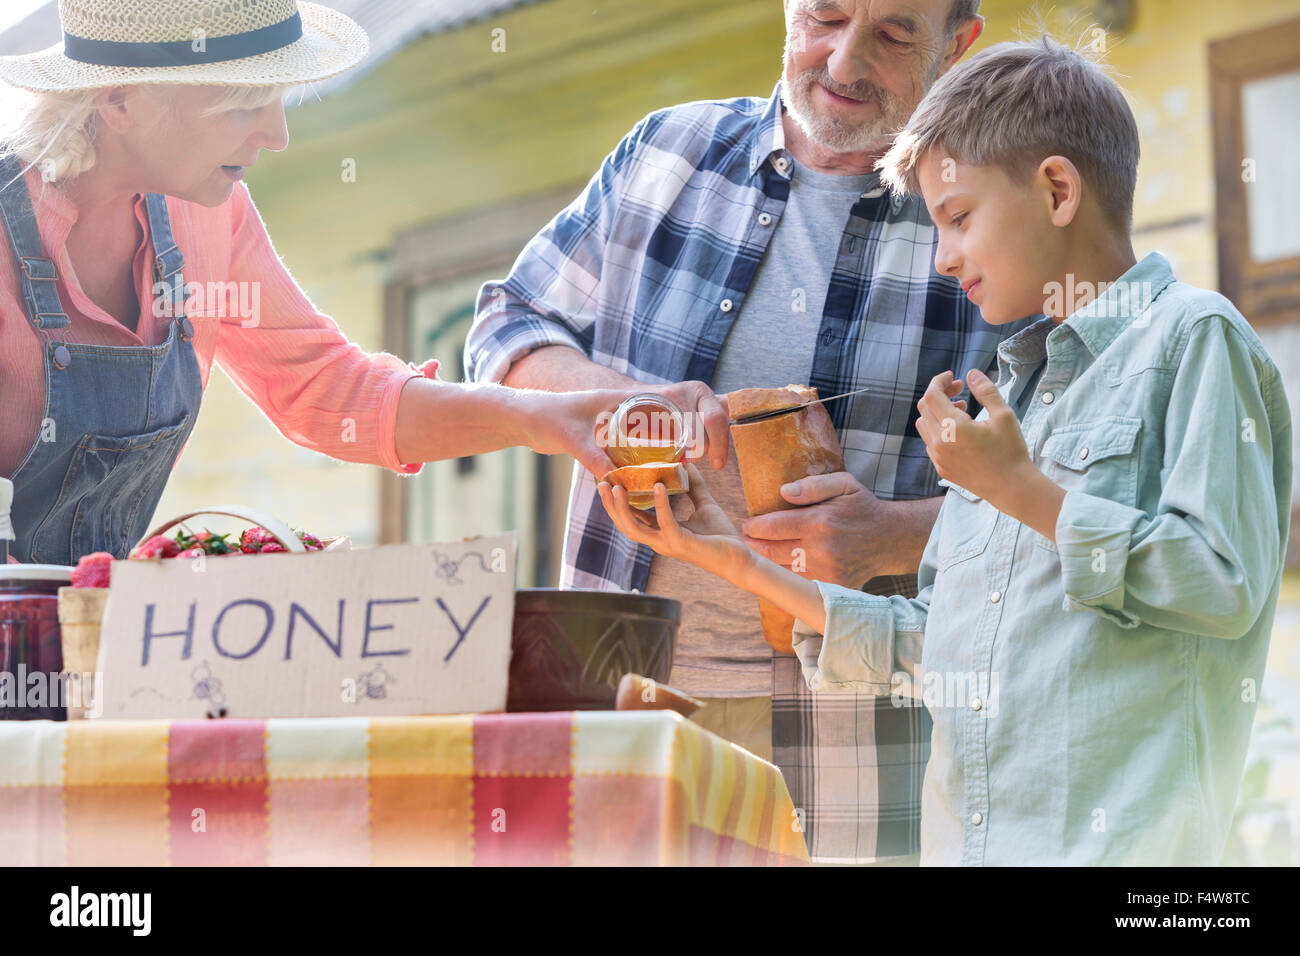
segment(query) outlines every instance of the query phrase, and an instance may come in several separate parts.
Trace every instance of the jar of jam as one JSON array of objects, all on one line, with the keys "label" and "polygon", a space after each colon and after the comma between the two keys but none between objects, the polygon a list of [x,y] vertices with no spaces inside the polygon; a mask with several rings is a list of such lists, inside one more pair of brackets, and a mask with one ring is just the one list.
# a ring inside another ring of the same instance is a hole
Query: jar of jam
[{"label": "jar of jam", "polygon": [[617,467],[654,463],[669,463],[679,461],[685,456],[689,442],[684,417],[680,409],[669,399],[654,393],[641,393],[627,398],[616,410],[608,426],[605,451]]},{"label": "jar of jam", "polygon": [[0,720],[67,719],[61,674],[62,668],[61,630],[58,615],[58,588],[70,585],[71,568],[61,566],[11,564],[0,566]]}]

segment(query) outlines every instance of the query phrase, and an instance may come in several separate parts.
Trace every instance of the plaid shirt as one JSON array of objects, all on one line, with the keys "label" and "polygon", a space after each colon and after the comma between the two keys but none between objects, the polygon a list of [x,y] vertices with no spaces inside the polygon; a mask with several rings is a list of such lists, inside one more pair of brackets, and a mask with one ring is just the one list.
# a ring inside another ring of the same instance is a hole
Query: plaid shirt
[{"label": "plaid shirt", "polygon": [[[471,381],[502,381],[514,361],[538,348],[556,344],[574,347],[596,362],[650,384],[712,379],[723,342],[744,302],[789,194],[793,160],[784,143],[779,82],[771,97],[697,102],[656,111],[643,118],[610,153],[583,192],[528,243],[505,280],[484,284],[464,355]],[[934,272],[935,230],[920,200],[890,196],[875,180],[848,212],[819,327],[810,382],[824,397],[870,386],[875,390],[827,406],[841,439],[847,470],[883,500],[918,499],[939,495],[938,479],[914,425],[915,405],[933,376],[945,370],[996,369],[996,347],[1024,325],[989,327],[953,279]],[[918,851],[920,783],[929,745],[929,720],[922,710],[868,697],[812,696],[792,667],[774,673],[773,739],[775,760],[785,773],[814,859],[866,860]],[[623,537],[607,517],[590,477],[578,466],[572,484],[561,587],[644,590],[654,552]],[[893,593],[915,588],[915,576],[876,579],[868,587]]]}]

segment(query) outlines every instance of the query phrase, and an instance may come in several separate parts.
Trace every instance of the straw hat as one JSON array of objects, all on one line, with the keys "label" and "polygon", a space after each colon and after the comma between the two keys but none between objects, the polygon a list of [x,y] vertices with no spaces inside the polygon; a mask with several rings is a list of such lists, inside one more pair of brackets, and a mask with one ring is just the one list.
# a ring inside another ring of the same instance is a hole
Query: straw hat
[{"label": "straw hat", "polygon": [[291,85],[330,78],[357,64],[369,52],[366,32],[349,17],[318,4],[285,0],[58,0],[64,41],[44,51],[27,55],[0,57],[0,81],[35,92],[59,92],[148,83],[254,86]]}]

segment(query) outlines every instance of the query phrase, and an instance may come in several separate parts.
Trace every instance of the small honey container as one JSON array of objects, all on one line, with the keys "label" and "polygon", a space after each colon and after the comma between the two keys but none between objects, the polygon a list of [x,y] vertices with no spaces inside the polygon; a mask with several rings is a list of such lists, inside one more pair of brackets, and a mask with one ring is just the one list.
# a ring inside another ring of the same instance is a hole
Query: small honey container
[{"label": "small honey container", "polygon": [[616,467],[654,463],[671,463],[681,461],[686,453],[689,441],[682,412],[673,402],[656,393],[641,393],[629,397],[616,410],[609,424],[605,451]]}]

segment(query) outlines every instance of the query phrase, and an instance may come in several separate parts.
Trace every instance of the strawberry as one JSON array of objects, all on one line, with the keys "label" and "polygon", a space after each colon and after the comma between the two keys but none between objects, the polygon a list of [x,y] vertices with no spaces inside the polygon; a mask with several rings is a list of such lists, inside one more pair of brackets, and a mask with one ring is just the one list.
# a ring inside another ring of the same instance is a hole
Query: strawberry
[{"label": "strawberry", "polygon": [[256,553],[262,551],[267,544],[276,543],[275,538],[266,529],[259,526],[255,526],[244,531],[240,538],[240,549],[247,553]]},{"label": "strawberry", "polygon": [[195,558],[207,554],[201,546],[196,546],[185,549],[179,552],[175,557],[179,559]]},{"label": "strawberry", "polygon": [[71,573],[71,586],[76,587],[89,587],[106,588],[110,586],[110,568],[114,557],[108,552],[95,552],[81,557],[77,565]]},{"label": "strawberry", "polygon": [[315,536],[309,533],[303,531],[295,530],[296,535],[308,551],[316,551],[323,550],[323,546],[320,540]]},{"label": "strawberry", "polygon": [[287,549],[277,541],[270,541],[262,546],[260,552],[262,554],[287,552]]},{"label": "strawberry", "polygon": [[130,557],[134,559],[153,558],[153,557],[166,558],[174,557],[181,550],[177,542],[162,535],[155,535],[137,547]]}]

